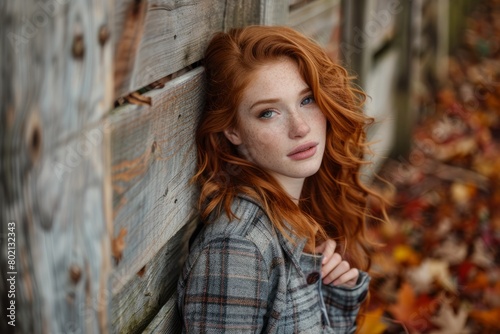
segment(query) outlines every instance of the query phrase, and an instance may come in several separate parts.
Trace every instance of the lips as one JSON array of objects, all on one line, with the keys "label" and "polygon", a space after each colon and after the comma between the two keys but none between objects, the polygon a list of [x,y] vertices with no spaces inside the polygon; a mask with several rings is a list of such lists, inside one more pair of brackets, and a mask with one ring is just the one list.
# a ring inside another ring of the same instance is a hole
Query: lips
[{"label": "lips", "polygon": [[317,142],[311,142],[304,144],[297,147],[290,152],[287,156],[293,159],[294,160],[301,160],[306,159],[312,156],[316,153],[316,149],[318,144]]}]

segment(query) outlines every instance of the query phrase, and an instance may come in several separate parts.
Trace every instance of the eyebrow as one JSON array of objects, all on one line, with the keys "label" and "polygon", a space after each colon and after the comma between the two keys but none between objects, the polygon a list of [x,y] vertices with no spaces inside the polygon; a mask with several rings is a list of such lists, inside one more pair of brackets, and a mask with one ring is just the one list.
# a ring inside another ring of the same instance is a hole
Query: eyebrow
[{"label": "eyebrow", "polygon": [[[251,106],[249,110],[251,110],[258,105],[262,104],[275,103],[279,102],[281,100],[278,98],[271,98],[273,99],[269,99],[259,100],[253,104]],[[299,95],[303,95],[304,94],[311,91],[311,90],[308,86],[301,91],[300,90]]]}]

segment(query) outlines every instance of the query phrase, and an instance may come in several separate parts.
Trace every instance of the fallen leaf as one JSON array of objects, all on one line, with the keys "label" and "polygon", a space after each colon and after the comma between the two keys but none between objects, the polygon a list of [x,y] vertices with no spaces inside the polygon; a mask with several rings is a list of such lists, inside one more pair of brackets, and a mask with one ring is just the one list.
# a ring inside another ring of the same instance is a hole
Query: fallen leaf
[{"label": "fallen leaf", "polygon": [[488,328],[495,329],[500,329],[500,308],[494,308],[496,309],[480,310],[474,310],[470,312],[470,316],[476,320],[484,326]]},{"label": "fallen leaf", "polygon": [[362,315],[362,321],[359,326],[358,333],[363,334],[361,333],[372,334],[381,334],[387,329],[387,325],[382,321],[383,309],[381,308],[377,308]]},{"label": "fallen leaf", "polygon": [[471,280],[464,285],[464,291],[468,292],[481,291],[486,289],[489,285],[489,278],[487,273],[483,271],[480,271],[476,273],[476,274]]},{"label": "fallen leaf", "polygon": [[398,303],[389,306],[388,309],[398,321],[402,323],[406,328],[410,329],[410,332],[415,331],[420,332],[428,329],[432,327],[432,325],[429,320],[430,316],[434,313],[438,303],[427,295],[423,295],[417,296],[409,283],[405,282],[401,287],[398,293]]},{"label": "fallen leaf", "polygon": [[130,104],[141,105],[146,105],[151,106],[152,104],[152,98],[149,96],[145,96],[141,94],[138,92],[134,92],[124,97],[126,101],[130,103]]},{"label": "fallen leaf", "polygon": [[420,258],[417,252],[414,251],[411,247],[404,245],[399,245],[394,248],[393,253],[393,258],[394,258],[396,262],[409,264],[412,265],[416,265],[420,262]]},{"label": "fallen leaf", "polygon": [[430,292],[431,285],[435,282],[448,291],[455,292],[456,290],[455,284],[452,280],[449,271],[449,264],[445,261],[433,259],[425,259],[419,267],[409,270],[408,275],[416,292],[423,293]]},{"label": "fallen leaf", "polygon": [[466,327],[466,323],[468,318],[468,311],[465,306],[461,305],[457,313],[455,313],[449,302],[445,302],[441,307],[438,312],[437,316],[432,317],[431,322],[442,329],[438,330],[434,330],[429,333],[432,334],[470,334],[470,329]]},{"label": "fallen leaf", "polygon": [[489,252],[481,238],[477,238],[474,242],[474,249],[473,253],[471,257],[472,262],[483,268],[488,268],[492,266],[494,261],[493,255]]},{"label": "fallen leaf", "polygon": [[449,263],[451,265],[455,265],[461,263],[466,258],[467,254],[467,250],[468,248],[466,242],[460,241],[455,238],[446,238],[444,242],[439,246],[438,246],[434,252],[434,255]]}]

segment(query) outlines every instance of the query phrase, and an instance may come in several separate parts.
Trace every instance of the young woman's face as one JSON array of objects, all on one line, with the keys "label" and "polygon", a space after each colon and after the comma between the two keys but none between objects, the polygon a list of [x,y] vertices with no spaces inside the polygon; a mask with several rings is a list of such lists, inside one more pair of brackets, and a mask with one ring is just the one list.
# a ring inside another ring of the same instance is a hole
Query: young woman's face
[{"label": "young woman's face", "polygon": [[296,63],[286,58],[271,62],[261,67],[254,73],[253,79],[243,93],[242,101],[237,110],[239,124],[237,128],[226,129],[225,135],[238,149],[245,158],[271,173],[285,187],[290,182],[296,182],[316,173],[320,167],[325,148],[326,134],[326,119],[314,100],[312,92],[299,73]]}]

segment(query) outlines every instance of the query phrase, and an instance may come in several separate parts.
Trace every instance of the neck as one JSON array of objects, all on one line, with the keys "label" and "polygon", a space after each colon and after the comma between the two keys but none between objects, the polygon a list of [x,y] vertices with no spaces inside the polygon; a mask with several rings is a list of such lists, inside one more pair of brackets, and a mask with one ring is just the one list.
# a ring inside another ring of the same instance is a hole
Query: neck
[{"label": "neck", "polygon": [[283,188],[292,199],[294,203],[298,205],[299,200],[302,190],[305,178],[291,178],[285,177],[281,175],[274,175],[277,180]]}]

